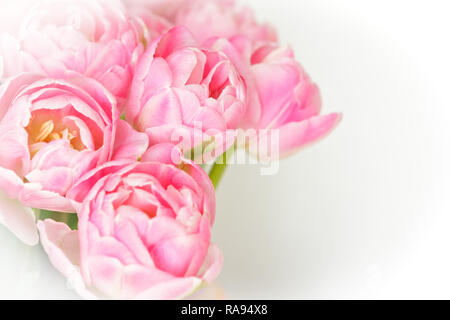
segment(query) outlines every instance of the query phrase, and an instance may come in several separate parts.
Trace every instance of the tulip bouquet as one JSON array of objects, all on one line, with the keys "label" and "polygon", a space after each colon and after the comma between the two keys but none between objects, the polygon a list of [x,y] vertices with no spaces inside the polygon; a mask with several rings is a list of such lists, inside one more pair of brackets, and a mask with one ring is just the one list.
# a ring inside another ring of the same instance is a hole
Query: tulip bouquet
[{"label": "tulip bouquet", "polygon": [[296,60],[291,49],[280,45],[273,27],[257,22],[249,9],[242,8],[230,0],[49,0],[39,2],[26,13],[16,34],[1,34],[0,42],[0,221],[25,243],[32,246],[41,243],[51,262],[64,276],[81,297],[89,299],[178,299],[187,297],[216,278],[221,269],[223,258],[217,245],[210,242],[215,215],[215,190],[233,151],[239,149],[262,161],[276,161],[327,135],[339,122],[340,114],[320,115],[321,101],[318,89]]}]

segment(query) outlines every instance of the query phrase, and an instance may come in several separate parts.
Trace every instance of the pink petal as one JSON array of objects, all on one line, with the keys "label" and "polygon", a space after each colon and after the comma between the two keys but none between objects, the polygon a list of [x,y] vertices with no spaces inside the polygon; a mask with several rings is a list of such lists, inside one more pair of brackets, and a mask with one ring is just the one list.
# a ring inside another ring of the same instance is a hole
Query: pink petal
[{"label": "pink petal", "polygon": [[196,122],[202,124],[202,130],[206,131],[211,129],[223,132],[227,129],[227,125],[223,116],[220,112],[211,108],[201,108],[194,116],[192,120],[187,123],[190,125],[195,126]]},{"label": "pink petal", "polygon": [[144,90],[141,94],[139,104],[140,102],[142,108],[145,103],[154,95],[161,91],[170,87],[173,81],[173,75],[171,70],[169,66],[165,60],[157,57],[153,59],[150,67],[147,74],[146,74],[142,85]]},{"label": "pink petal", "polygon": [[14,172],[10,170],[0,167],[0,190],[3,190],[8,197],[13,199],[17,199],[22,191],[24,187],[24,183],[22,179]]},{"label": "pink petal", "polygon": [[30,156],[28,146],[28,135],[24,129],[16,125],[0,124],[0,150],[4,150],[5,152],[0,153],[0,166],[6,169],[13,171],[22,178],[25,175],[29,169],[30,165]]},{"label": "pink petal", "polygon": [[215,220],[216,204],[216,199],[215,190],[213,185],[208,175],[202,168],[195,164],[191,162],[187,162],[189,165],[185,167],[185,171],[193,178],[202,189],[204,191],[205,195],[203,200],[204,204],[203,212],[205,216],[208,216],[211,226],[213,225]]},{"label": "pink petal", "polygon": [[[184,148],[185,143],[190,147],[193,145],[191,137],[192,137],[191,132],[193,131],[189,128],[181,125],[172,124],[168,124],[170,125],[165,125],[154,127],[149,128],[145,130],[149,138],[149,145],[155,145],[161,143],[167,143],[178,144],[182,143]],[[185,149],[182,151],[186,151]]]},{"label": "pink petal", "polygon": [[174,78],[173,85],[180,87],[184,85],[189,84],[189,82],[195,83],[199,83],[203,77],[204,67],[206,60],[206,58],[203,53],[198,50],[195,50],[191,48],[187,48],[180,50],[173,53],[167,58],[167,62],[171,68]]},{"label": "pink petal", "polygon": [[157,51],[156,49],[155,55],[159,57],[167,58],[170,53],[187,47],[195,47],[197,44],[192,34],[186,27],[182,26],[178,26],[171,29],[166,34],[162,36],[158,42]]},{"label": "pink petal", "polygon": [[44,170],[33,170],[32,172],[28,173],[26,177],[29,182],[34,183],[40,183],[43,189],[48,191],[57,193],[63,196],[65,196],[66,193],[72,185],[74,181],[73,170],[69,168],[65,167],[54,167]]},{"label": "pink petal", "polygon": [[280,114],[285,106],[293,101],[294,101],[294,92],[299,80],[299,73],[297,69],[287,65],[265,64],[262,64],[253,66],[253,71],[259,95],[261,101],[262,113],[259,123],[259,128],[267,128]]},{"label": "pink petal", "polygon": [[75,210],[71,202],[68,198],[64,197],[57,193],[43,190],[41,185],[32,183],[26,183],[22,192],[20,195],[20,201],[26,205],[33,208],[37,208],[46,210],[72,213],[76,211]]},{"label": "pink petal", "polygon": [[151,252],[155,264],[159,269],[179,277],[193,276],[196,275],[204,260],[207,252],[207,242],[197,235],[193,235],[189,236],[185,235],[184,236],[171,238],[164,240],[158,242]]},{"label": "pink petal", "polygon": [[202,285],[202,281],[200,279],[191,277],[192,278],[180,278],[151,287],[150,289],[138,295],[135,299],[144,300],[180,300],[186,298],[192,294]]},{"label": "pink petal", "polygon": [[144,130],[151,127],[155,127],[169,124],[178,125],[182,123],[182,115],[180,107],[180,102],[179,100],[172,90],[167,90],[151,98],[143,108],[141,113],[140,118],[137,124],[137,129]]},{"label": "pink petal", "polygon": [[210,283],[216,279],[220,273],[223,265],[223,256],[221,251],[216,244],[211,244],[209,248],[208,254],[202,267],[199,273],[199,277],[201,277],[205,282]]},{"label": "pink petal", "polygon": [[89,272],[89,277],[92,281],[91,285],[103,294],[109,298],[118,299],[122,298],[122,284],[124,273],[124,267],[117,259],[104,256],[99,256],[95,257],[86,257],[87,261],[81,261],[83,268],[86,267],[85,271]]},{"label": "pink petal", "polygon": [[55,268],[59,270],[64,276],[68,277],[73,273],[79,273],[79,271],[75,268],[79,266],[79,246],[78,233],[77,231],[73,231],[64,223],[54,221],[48,218],[47,220],[38,222],[37,224],[41,237],[42,244]]},{"label": "pink petal", "polygon": [[182,160],[182,154],[181,150],[177,147],[170,143],[161,143],[149,148],[146,152],[142,157],[141,162],[158,162],[168,164],[172,164],[177,165],[181,164]]},{"label": "pink petal", "polygon": [[20,45],[16,39],[16,38],[9,34],[2,34],[0,37],[0,79],[3,79],[19,73],[22,71],[21,61],[17,58],[20,53]]},{"label": "pink petal", "polygon": [[39,239],[36,227],[34,214],[32,209],[24,206],[19,201],[8,198],[4,192],[0,190],[0,223],[4,224],[6,227],[22,241],[26,244],[33,246],[38,244]]},{"label": "pink petal", "polygon": [[153,267],[148,267],[141,265],[131,265],[124,268],[124,273],[122,289],[122,296],[127,298],[136,299],[136,297],[145,292],[151,288],[168,282],[170,283],[174,278],[173,276],[167,273],[161,271]]},{"label": "pink petal", "polygon": [[202,108],[199,97],[193,92],[184,88],[174,88],[173,91],[179,101],[182,114],[183,122],[185,123],[189,123],[198,111]]},{"label": "pink petal", "polygon": [[79,152],[71,148],[69,140],[59,139],[61,140],[55,140],[51,142],[44,145],[36,154],[33,158],[31,165],[31,170],[39,169],[42,170],[50,169],[56,167],[69,167],[79,154]]},{"label": "pink petal", "polygon": [[39,230],[42,246],[49,257],[50,261],[57,270],[67,278],[70,285],[83,299],[98,299],[86,286],[79,269],[79,246],[78,231],[72,231],[66,224],[47,219],[47,220],[38,222],[37,226]]},{"label": "pink petal", "polygon": [[124,220],[126,221],[121,221],[115,224],[114,230],[114,234],[115,238],[128,248],[132,253],[137,260],[138,264],[150,267],[154,267],[154,264],[146,246],[143,243],[138,232],[138,230],[132,221],[128,221]]},{"label": "pink petal", "polygon": [[138,132],[131,127],[128,123],[122,120],[119,120],[116,133],[115,139],[113,159],[111,160],[123,160],[127,159],[132,160],[136,160],[144,154],[148,147],[148,138],[146,134]]},{"label": "pink petal", "polygon": [[[271,132],[269,129],[268,134],[259,135],[259,145],[266,146],[268,147],[268,155],[270,156],[273,152],[272,148],[278,148],[280,157],[283,158],[288,156],[296,152],[301,148],[318,141],[328,135],[338,124],[343,117],[339,114],[336,113],[328,115],[314,117],[301,122],[295,122],[289,123],[276,130],[279,130],[279,140],[272,143]],[[257,156],[266,158],[267,155],[260,154]]]},{"label": "pink petal", "polygon": [[25,73],[9,79],[4,83],[0,87],[0,120],[4,117],[6,113],[9,109],[12,102],[18,92],[23,86],[43,78],[43,76],[35,74]]}]

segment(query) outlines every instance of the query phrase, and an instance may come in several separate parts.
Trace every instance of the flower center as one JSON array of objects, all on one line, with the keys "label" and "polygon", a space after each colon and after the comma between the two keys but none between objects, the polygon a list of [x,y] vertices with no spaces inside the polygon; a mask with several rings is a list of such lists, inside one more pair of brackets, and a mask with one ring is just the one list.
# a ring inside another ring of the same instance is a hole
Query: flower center
[{"label": "flower center", "polygon": [[32,120],[30,124],[27,129],[29,136],[29,149],[32,158],[40,150],[49,143],[53,141],[63,139],[69,141],[72,148],[80,151],[85,148],[80,142],[78,138],[79,136],[77,130],[71,130],[70,128],[60,125],[55,124],[54,120],[48,120],[44,122],[36,123],[38,122]]}]

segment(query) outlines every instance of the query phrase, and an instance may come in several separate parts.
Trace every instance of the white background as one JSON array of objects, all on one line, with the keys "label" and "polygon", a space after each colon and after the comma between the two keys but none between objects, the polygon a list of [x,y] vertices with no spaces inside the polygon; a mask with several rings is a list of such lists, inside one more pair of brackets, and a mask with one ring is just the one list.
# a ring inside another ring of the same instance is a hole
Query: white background
[{"label": "white background", "polygon": [[[450,298],[450,108],[450,25],[448,1],[356,0],[248,0],[243,2],[253,6],[260,20],[271,21],[279,30],[282,41],[295,49],[298,58],[322,90],[325,112],[340,111],[344,113],[344,120],[338,129],[324,141],[283,162],[277,176],[261,177],[257,166],[235,166],[230,168],[218,192],[218,210],[214,238],[223,249],[225,260],[223,272],[218,281],[228,298],[247,299],[267,299],[434,298]],[[38,247],[27,249],[0,226],[0,298],[76,298],[75,294],[67,290],[64,279],[56,273]],[[17,19],[7,7],[12,7],[11,1],[5,1],[0,8],[5,24]]]}]

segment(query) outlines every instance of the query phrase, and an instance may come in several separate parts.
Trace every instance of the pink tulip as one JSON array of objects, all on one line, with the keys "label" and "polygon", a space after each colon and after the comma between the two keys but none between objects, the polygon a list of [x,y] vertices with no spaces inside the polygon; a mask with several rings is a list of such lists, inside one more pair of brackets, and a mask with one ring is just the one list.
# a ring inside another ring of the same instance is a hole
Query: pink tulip
[{"label": "pink tulip", "polygon": [[[321,107],[321,96],[318,88],[295,59],[293,51],[289,48],[283,47],[270,43],[254,46],[248,38],[239,36],[233,38],[229,41],[222,39],[210,39],[209,44],[213,50],[221,50],[230,58],[246,81],[248,92],[249,102],[242,128],[256,130],[259,136],[250,143],[250,151],[259,157],[267,159],[271,154],[277,154],[282,157],[291,155],[303,147],[324,138],[337,126],[341,119],[341,114],[335,113],[327,115],[320,115]],[[261,146],[267,146],[267,153],[262,155]],[[276,153],[272,149],[277,148]],[[273,135],[274,131],[278,135]]]},{"label": "pink tulip", "polygon": [[0,70],[0,76],[4,79],[24,71],[36,72],[59,78],[66,76],[72,72],[76,72],[98,80],[117,97],[120,105],[126,99],[133,74],[133,68],[143,50],[145,37],[145,30],[143,25],[137,20],[130,17],[120,1],[112,0],[64,0],[60,1],[52,0],[40,1],[24,19],[18,38],[4,35],[0,41],[0,67],[3,63],[3,71]]},{"label": "pink tulip", "polygon": [[[70,231],[66,225],[49,220],[38,222],[43,245],[55,267],[67,277],[79,294],[86,298],[145,299],[181,299],[192,293],[204,283],[209,283],[218,275],[222,264],[222,257],[219,249],[209,241],[215,210],[214,189],[208,177],[201,168],[191,162],[182,159],[181,153],[169,145],[156,145],[143,156],[142,162],[111,162],[85,176],[70,192],[70,197],[82,203],[79,210],[79,232]],[[178,167],[174,165],[174,156],[182,161]]]},{"label": "pink tulip", "polygon": [[[27,207],[66,212],[75,212],[72,202],[66,197],[67,192],[81,176],[91,169],[112,159],[137,159],[147,148],[147,137],[143,134],[136,132],[126,123],[119,119],[115,98],[100,84],[94,80],[83,77],[76,77],[64,80],[50,79],[40,75],[24,73],[11,79],[0,87],[0,150],[4,151],[0,156],[0,190],[9,200],[13,199],[20,202]],[[27,242],[36,238],[20,228],[30,229],[30,209],[2,210],[0,205],[0,214],[15,233]]]},{"label": "pink tulip", "polygon": [[201,43],[212,37],[229,38],[240,35],[246,35],[255,43],[271,41],[277,42],[277,35],[274,29],[268,24],[261,24],[257,22],[251,9],[246,7],[239,9],[234,0],[127,0],[126,3],[132,6],[140,6],[141,11],[153,12],[165,18],[174,25],[187,27],[195,36],[197,40]]},{"label": "pink tulip", "polygon": [[[164,142],[187,144],[192,148],[218,136],[225,142],[223,135],[239,127],[243,119],[247,102],[245,93],[246,87],[242,78],[228,58],[220,51],[207,50],[198,45],[189,31],[183,27],[175,27],[154,42],[143,55],[137,67],[126,111],[126,119],[134,125],[137,130],[148,134],[151,145]],[[200,136],[200,142],[195,138]]]}]

